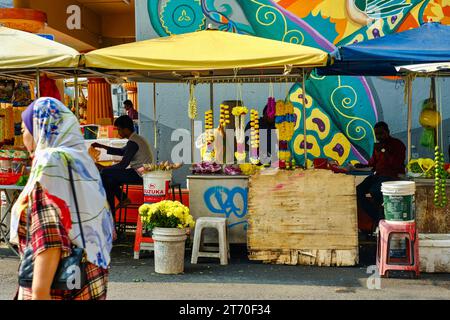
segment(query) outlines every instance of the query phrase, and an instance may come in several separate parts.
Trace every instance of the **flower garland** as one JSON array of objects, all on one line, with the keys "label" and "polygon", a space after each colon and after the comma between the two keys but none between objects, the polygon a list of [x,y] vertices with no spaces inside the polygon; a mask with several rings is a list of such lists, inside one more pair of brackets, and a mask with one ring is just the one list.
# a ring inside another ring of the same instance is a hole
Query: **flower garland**
[{"label": "flower garland", "polygon": [[257,110],[252,109],[250,113],[250,124],[251,128],[250,147],[250,162],[253,164],[257,164],[261,161],[259,161],[259,156],[258,152],[260,144],[259,125],[259,114]]},{"label": "flower garland", "polygon": [[222,127],[226,127],[226,125],[230,124],[230,110],[229,112],[230,107],[227,105],[221,104],[220,107],[220,124]]},{"label": "flower garland", "polygon": [[197,100],[195,97],[195,86],[192,82],[190,85],[190,94],[188,106],[188,115],[191,120],[197,119],[196,118],[198,113],[197,108]]},{"label": "flower garland", "polygon": [[243,106],[233,107],[232,113],[235,117],[235,127],[237,146],[237,152],[235,152],[235,156],[238,162],[241,163],[245,160],[246,156],[245,147],[245,117],[249,110]]},{"label": "flower garland", "polygon": [[214,128],[213,111],[209,110],[205,112],[205,133],[206,137],[205,141],[204,152],[202,158],[205,161],[210,161],[214,159],[215,157],[214,144],[213,146],[214,138]]},{"label": "flower garland", "polygon": [[296,120],[296,116],[294,112],[294,105],[290,102],[285,103],[284,101],[280,100],[276,103],[275,124],[277,130],[278,128],[279,138],[279,160],[284,161],[290,161],[291,153],[289,147],[289,143],[294,133],[295,124]]}]

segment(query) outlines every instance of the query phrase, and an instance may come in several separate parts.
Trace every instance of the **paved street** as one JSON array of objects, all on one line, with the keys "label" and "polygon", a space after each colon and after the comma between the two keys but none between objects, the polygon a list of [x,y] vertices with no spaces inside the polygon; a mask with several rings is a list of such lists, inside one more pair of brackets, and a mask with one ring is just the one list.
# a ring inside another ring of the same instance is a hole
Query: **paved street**
[{"label": "paved street", "polygon": [[[187,251],[185,274],[172,276],[155,274],[153,264],[153,254],[143,252],[141,260],[133,260],[131,247],[128,243],[114,247],[109,287],[109,299],[150,299],[175,300],[188,299],[192,300],[203,299],[209,300],[224,299],[244,300],[249,299],[286,299],[416,299],[450,299],[450,274],[423,274],[419,280],[401,279],[381,279],[381,290],[367,290],[367,281],[366,266],[347,268],[325,268],[298,266],[270,265],[247,261],[244,248],[232,248],[232,257],[230,265],[222,266],[209,259],[202,260],[201,264],[191,265],[188,258],[191,252]],[[12,256],[6,248],[2,247],[0,251],[0,299],[12,299],[16,286],[18,260]],[[373,246],[361,251],[362,264],[367,265],[373,252]]]}]

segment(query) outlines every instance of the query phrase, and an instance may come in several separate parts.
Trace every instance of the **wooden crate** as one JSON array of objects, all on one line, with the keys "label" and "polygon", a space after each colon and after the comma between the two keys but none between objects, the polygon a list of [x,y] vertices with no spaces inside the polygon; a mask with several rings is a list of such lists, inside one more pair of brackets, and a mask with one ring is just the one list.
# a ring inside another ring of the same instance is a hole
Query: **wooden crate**
[{"label": "wooden crate", "polygon": [[273,174],[269,171],[264,171],[250,178],[249,189],[249,200],[248,229],[247,236],[249,252],[249,259],[278,264],[333,266],[352,266],[358,263],[358,245],[357,212],[355,181],[355,176],[333,173],[327,170],[290,171],[278,170]]},{"label": "wooden crate", "polygon": [[[416,217],[417,229],[419,233],[444,234],[450,234],[450,204],[443,208],[437,208],[434,204],[434,180],[431,179],[427,182],[422,182],[416,181]],[[450,190],[449,186],[450,180],[447,183],[447,196],[450,200]]]}]

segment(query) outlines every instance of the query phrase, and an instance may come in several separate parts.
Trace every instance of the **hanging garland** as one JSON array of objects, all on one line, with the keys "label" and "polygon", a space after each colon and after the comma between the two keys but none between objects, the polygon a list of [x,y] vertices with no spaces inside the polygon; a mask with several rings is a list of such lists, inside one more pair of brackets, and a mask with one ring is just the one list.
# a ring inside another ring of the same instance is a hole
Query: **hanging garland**
[{"label": "hanging garland", "polygon": [[231,122],[230,119],[230,110],[229,112],[230,107],[227,105],[221,104],[220,107],[220,123],[221,127],[225,128]]},{"label": "hanging garland", "polygon": [[188,115],[191,120],[197,119],[196,118],[198,113],[197,106],[197,100],[195,97],[195,85],[194,83],[190,83],[190,91],[189,89],[190,94],[188,106]]},{"label": "hanging garland", "polygon": [[[435,150],[435,193],[434,202],[435,206],[441,208],[446,207],[448,201],[446,193],[446,187],[447,173],[444,167],[444,155],[440,148],[443,144],[443,135],[442,122],[439,121],[436,130],[437,134],[437,138]],[[438,96],[437,105],[437,113],[442,115],[442,97],[440,87],[437,87],[437,98]]]},{"label": "hanging garland", "polygon": [[446,172],[444,168],[444,155],[439,146],[435,146],[435,186],[434,203],[436,207],[444,208],[447,205],[448,201],[446,194],[446,180],[447,176]]},{"label": "hanging garland", "polygon": [[250,145],[250,162],[253,164],[259,164],[259,157],[258,150],[260,145],[259,124],[259,114],[257,110],[252,109],[250,113],[250,124],[251,128]]},{"label": "hanging garland", "polygon": [[291,158],[291,153],[289,147],[289,143],[293,136],[294,132],[296,117],[294,111],[294,105],[290,102],[285,103],[283,100],[279,100],[276,104],[275,125],[278,130],[279,136],[279,160],[288,162]]},{"label": "hanging garland", "polygon": [[214,141],[214,128],[213,111],[209,110],[205,112],[205,133],[206,135],[203,159],[205,161],[213,161],[215,158],[215,152],[213,143]]},{"label": "hanging garland", "polygon": [[248,109],[244,106],[239,106],[232,109],[232,113],[235,118],[235,127],[237,146],[237,152],[235,152],[235,156],[238,162],[244,162],[246,157],[245,146],[245,122],[246,114],[248,113]]}]

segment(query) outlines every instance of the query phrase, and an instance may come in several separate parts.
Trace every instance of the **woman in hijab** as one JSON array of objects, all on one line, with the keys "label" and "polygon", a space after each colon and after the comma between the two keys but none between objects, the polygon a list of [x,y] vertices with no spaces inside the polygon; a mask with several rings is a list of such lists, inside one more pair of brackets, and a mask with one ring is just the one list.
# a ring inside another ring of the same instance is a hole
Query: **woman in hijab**
[{"label": "woman in hijab", "polygon": [[[54,299],[58,300],[69,299],[78,300],[105,299],[108,279],[108,270],[113,238],[114,224],[99,173],[85,146],[78,121],[71,111],[58,100],[51,98],[40,98],[30,105],[22,114],[22,125],[24,144],[33,156],[31,174],[28,182],[12,210],[11,223],[11,242],[18,244],[22,256],[25,249],[31,245],[34,262],[32,288],[19,287],[17,299]],[[70,255],[73,247],[83,248],[87,262],[87,281],[83,287],[72,291],[50,289],[60,260]],[[74,184],[79,211],[77,212],[73,191],[70,184],[69,165],[72,171]],[[27,214],[31,216],[29,222],[29,241],[27,241]],[[78,214],[80,215],[85,247],[83,244]]]}]

